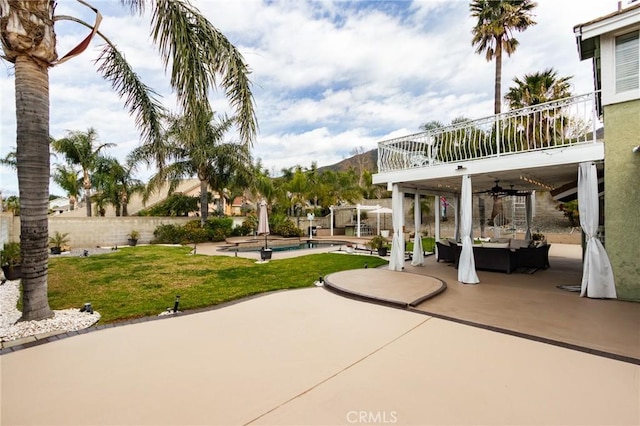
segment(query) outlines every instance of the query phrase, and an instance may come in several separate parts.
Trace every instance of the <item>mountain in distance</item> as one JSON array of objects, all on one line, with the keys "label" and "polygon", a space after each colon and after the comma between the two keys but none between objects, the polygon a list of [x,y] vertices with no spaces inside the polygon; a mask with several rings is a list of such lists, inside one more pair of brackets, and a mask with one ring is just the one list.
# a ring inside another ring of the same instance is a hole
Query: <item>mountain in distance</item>
[{"label": "mountain in distance", "polygon": [[377,148],[369,151],[346,158],[334,164],[317,168],[319,173],[329,170],[336,172],[344,172],[353,167],[357,171],[361,164],[363,168],[367,170],[371,170],[373,173],[377,173],[377,167],[378,152]]}]

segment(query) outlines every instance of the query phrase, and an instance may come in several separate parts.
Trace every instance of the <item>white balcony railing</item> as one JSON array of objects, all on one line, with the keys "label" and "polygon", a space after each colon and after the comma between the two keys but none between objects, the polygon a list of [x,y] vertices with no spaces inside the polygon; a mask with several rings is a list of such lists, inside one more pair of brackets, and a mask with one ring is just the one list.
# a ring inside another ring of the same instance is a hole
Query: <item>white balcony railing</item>
[{"label": "white balcony railing", "polygon": [[428,167],[441,164],[505,156],[523,152],[564,148],[572,145],[597,142],[596,130],[603,126],[596,109],[597,93],[575,96],[479,119],[467,121],[378,143],[378,169],[380,173],[419,167]]}]

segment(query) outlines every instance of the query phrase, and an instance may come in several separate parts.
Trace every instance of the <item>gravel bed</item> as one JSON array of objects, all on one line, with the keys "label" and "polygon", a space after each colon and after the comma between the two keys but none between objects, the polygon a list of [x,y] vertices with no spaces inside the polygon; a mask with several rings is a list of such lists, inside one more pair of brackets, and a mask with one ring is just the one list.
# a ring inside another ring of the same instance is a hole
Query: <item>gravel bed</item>
[{"label": "gravel bed", "polygon": [[[74,331],[90,327],[100,319],[100,314],[95,311],[91,314],[86,312],[80,312],[80,308],[76,309],[54,310],[54,316],[49,319],[38,321],[28,321],[18,322],[22,314],[16,307],[20,294],[19,288],[20,280],[12,280],[0,285],[0,341],[4,342],[44,333]],[[84,256],[86,250],[88,255],[99,254],[111,252],[112,248],[92,248],[88,249],[73,249],[60,255],[51,255],[51,257],[66,256]]]}]

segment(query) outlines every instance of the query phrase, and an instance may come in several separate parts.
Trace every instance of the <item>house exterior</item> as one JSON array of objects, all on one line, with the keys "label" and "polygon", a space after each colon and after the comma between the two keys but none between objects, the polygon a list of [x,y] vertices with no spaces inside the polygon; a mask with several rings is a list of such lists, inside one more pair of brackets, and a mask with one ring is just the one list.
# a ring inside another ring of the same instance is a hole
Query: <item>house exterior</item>
[{"label": "house exterior", "polygon": [[[632,219],[640,204],[640,191],[633,185],[640,171],[640,155],[631,151],[640,144],[640,97],[638,91],[638,36],[640,4],[633,5],[575,28],[582,59],[593,58],[596,86],[593,92],[380,142],[378,148],[378,172],[373,178],[374,183],[387,185],[396,200],[404,198],[405,194],[445,196],[454,201],[462,249],[458,281],[469,284],[478,282],[471,248],[472,224],[479,220],[471,217],[471,194],[490,203],[497,200],[521,197],[531,206],[531,194],[536,191],[564,191],[574,185],[574,195],[584,194],[580,204],[589,211],[584,213],[586,241],[585,264],[596,265],[597,273],[585,267],[582,296],[616,298],[640,301],[640,249],[640,224]],[[402,203],[392,201],[394,213],[394,246],[404,247],[403,224]],[[402,270],[404,258],[392,252],[390,269]],[[599,241],[598,224],[604,229],[606,250]],[[599,286],[608,287],[603,293],[585,291]],[[598,190],[598,177],[605,179],[604,192]],[[436,215],[436,238],[439,238],[439,215]],[[598,223],[598,217],[604,217],[604,223]],[[604,204],[604,215],[600,210]]]},{"label": "house exterior", "polygon": [[601,92],[601,106],[606,134],[604,171],[605,177],[605,214],[606,246],[613,269],[619,298],[640,301],[640,222],[635,218],[640,207],[640,189],[637,184],[640,173],[640,94],[640,67],[639,63],[640,49],[639,37],[640,29],[640,1],[610,14],[576,26],[574,30],[577,40],[580,59],[594,61],[594,87]]}]

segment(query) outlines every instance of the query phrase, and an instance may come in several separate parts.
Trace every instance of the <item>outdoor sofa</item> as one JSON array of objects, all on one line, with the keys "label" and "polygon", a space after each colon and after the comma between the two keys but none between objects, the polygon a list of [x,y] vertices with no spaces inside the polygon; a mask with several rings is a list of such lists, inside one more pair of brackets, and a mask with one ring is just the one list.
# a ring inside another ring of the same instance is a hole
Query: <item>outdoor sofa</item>
[{"label": "outdoor sofa", "polygon": [[[545,269],[550,266],[548,256],[550,245],[546,244],[534,247],[530,241],[512,239],[505,242],[485,242],[480,245],[476,244],[473,248],[475,267],[480,270],[488,270],[509,273],[521,268],[534,269]],[[437,252],[437,261],[453,262],[457,268],[462,247],[458,244],[448,241],[446,242],[436,242]]]}]

